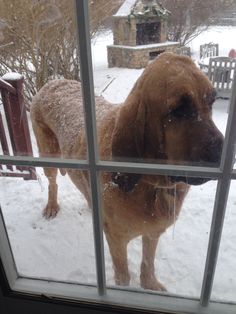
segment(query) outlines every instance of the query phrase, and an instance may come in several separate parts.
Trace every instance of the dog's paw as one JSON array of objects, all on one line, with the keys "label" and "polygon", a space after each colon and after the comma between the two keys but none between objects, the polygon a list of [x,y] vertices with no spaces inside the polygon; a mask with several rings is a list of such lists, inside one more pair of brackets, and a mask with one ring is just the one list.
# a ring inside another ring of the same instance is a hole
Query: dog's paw
[{"label": "dog's paw", "polygon": [[145,283],[141,283],[141,287],[144,289],[158,291],[166,292],[167,290],[163,284],[162,284],[157,280],[153,280]]},{"label": "dog's paw", "polygon": [[126,274],[120,274],[120,275],[115,277],[115,281],[116,285],[121,286],[129,286],[130,284],[130,276],[127,272]]},{"label": "dog's paw", "polygon": [[47,219],[54,218],[57,214],[59,210],[59,205],[57,204],[52,204],[54,205],[48,204],[47,205],[43,211],[43,216]]}]

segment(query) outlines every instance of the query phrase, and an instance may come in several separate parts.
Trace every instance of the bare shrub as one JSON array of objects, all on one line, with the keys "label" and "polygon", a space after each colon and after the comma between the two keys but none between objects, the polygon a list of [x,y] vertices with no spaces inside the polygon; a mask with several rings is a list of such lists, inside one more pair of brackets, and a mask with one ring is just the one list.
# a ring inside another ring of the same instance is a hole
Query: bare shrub
[{"label": "bare shrub", "polygon": [[[77,42],[74,0],[26,0],[16,1],[1,0],[0,3],[0,74],[1,76],[7,72],[19,72],[25,77],[25,91],[26,101],[29,103],[32,97],[49,79],[63,77],[69,79],[74,79],[79,80],[79,60]],[[90,12],[90,21],[91,37],[94,37],[99,32],[103,30],[112,15],[122,2],[113,0],[97,0],[95,1],[89,0]]]}]

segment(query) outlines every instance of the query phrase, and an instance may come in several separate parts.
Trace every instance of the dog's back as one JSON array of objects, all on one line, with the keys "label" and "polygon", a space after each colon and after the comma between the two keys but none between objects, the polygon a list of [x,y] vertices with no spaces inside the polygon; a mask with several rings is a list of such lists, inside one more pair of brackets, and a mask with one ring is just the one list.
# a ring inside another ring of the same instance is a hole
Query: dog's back
[{"label": "dog's back", "polygon": [[58,142],[61,152],[65,158],[71,154],[71,150],[76,144],[76,142],[83,131],[84,127],[83,108],[82,98],[80,84],[75,81],[71,81],[62,79],[64,80],[55,80],[50,82],[43,87],[32,100],[31,110],[31,114],[34,131],[37,130],[37,126],[40,125],[45,132],[52,132],[55,136]]},{"label": "dog's back", "polygon": [[[85,133],[85,125],[81,84],[77,81],[63,79],[51,81],[44,86],[33,98],[31,106],[31,117],[33,129],[35,134],[39,150],[40,157],[53,157],[83,160],[87,160],[87,145]],[[115,108],[102,97],[96,95],[95,99],[96,103],[96,114],[98,139],[101,157],[110,158],[111,154],[111,145],[106,145],[107,141],[107,137],[110,137],[114,127],[114,114],[111,113],[119,109],[118,105]],[[73,182],[84,195],[90,207],[91,205],[91,199],[89,189],[89,180],[87,171],[82,171],[75,169],[60,169],[61,174],[65,175],[67,172]],[[56,181],[57,170],[50,168],[44,168],[45,173],[51,180]],[[56,197],[57,193],[56,185],[54,184],[54,192],[52,192],[52,197]],[[54,206],[56,208],[53,213],[58,211],[58,206],[55,201]],[[49,216],[46,208],[45,210],[45,216]]]},{"label": "dog's back", "polygon": [[[85,129],[83,103],[81,85],[79,82],[72,80],[61,79],[51,81],[44,86],[33,98],[31,106],[31,114],[34,131],[37,131],[37,126],[40,125],[40,128],[45,130],[45,132],[50,132],[51,138],[54,134],[54,140],[57,140],[59,145],[61,155],[66,158],[76,158],[82,159],[86,157],[86,149],[84,141]],[[102,120],[111,107],[112,106],[101,97],[96,96],[97,119],[98,123]],[[80,146],[80,156],[78,153],[78,146]]]}]

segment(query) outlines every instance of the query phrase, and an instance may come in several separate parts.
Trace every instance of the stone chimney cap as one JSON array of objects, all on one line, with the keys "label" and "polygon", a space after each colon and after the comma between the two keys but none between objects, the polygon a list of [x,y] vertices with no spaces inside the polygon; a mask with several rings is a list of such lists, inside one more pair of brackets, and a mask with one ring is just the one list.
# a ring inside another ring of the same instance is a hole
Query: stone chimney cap
[{"label": "stone chimney cap", "polygon": [[134,16],[151,15],[156,15],[164,17],[168,17],[170,15],[170,11],[164,8],[162,4],[157,0],[126,0],[114,16],[116,17],[119,16],[129,16],[129,18],[132,14]]}]

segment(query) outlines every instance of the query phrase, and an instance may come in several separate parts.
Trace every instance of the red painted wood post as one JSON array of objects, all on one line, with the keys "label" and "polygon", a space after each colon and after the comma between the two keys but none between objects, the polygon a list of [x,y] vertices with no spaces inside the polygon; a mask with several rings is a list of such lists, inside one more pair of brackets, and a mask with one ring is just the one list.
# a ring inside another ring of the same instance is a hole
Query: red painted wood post
[{"label": "red painted wood post", "polygon": [[[0,140],[2,148],[3,154],[6,155],[10,155],[7,139],[4,127],[1,112],[0,115]],[[10,165],[6,165],[7,169],[11,170],[12,171],[13,171],[13,167]],[[0,165],[0,169],[3,169],[2,166],[3,165]]]},{"label": "red painted wood post", "polygon": [[[17,73],[7,73],[1,78],[10,84],[15,88],[16,92],[15,94],[7,91],[2,91],[3,104],[8,125],[9,133],[12,145],[13,154],[19,156],[33,156],[33,154],[28,124],[27,117],[26,109],[24,105],[23,90],[23,84],[24,80],[23,76]],[[17,166],[17,169],[21,171],[27,170],[31,170],[31,179],[36,179],[35,174],[34,168],[25,167]]]}]

